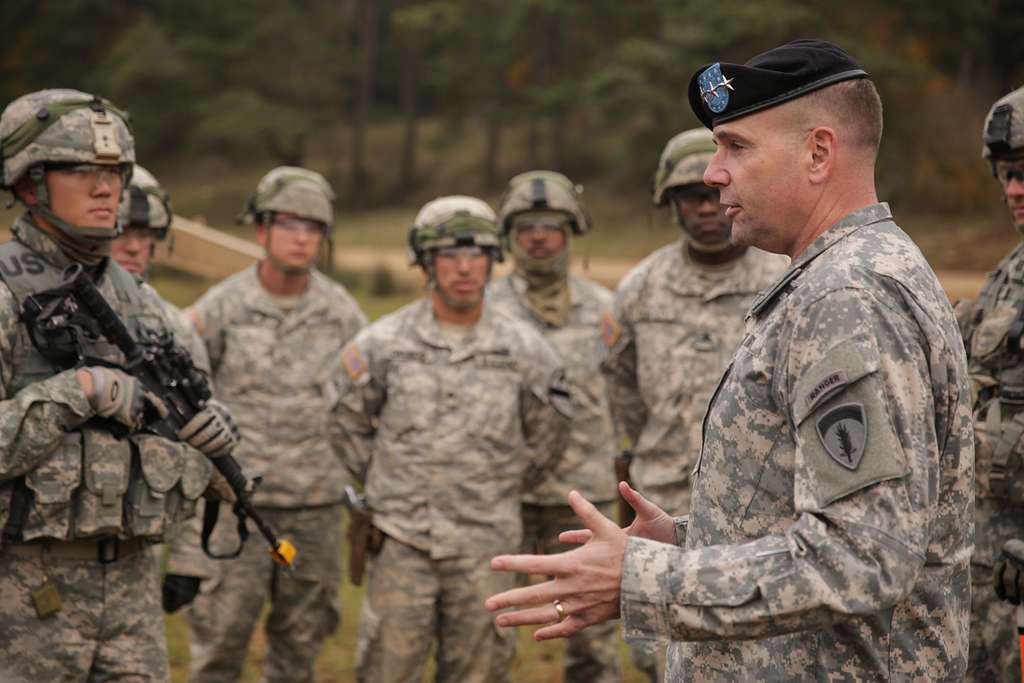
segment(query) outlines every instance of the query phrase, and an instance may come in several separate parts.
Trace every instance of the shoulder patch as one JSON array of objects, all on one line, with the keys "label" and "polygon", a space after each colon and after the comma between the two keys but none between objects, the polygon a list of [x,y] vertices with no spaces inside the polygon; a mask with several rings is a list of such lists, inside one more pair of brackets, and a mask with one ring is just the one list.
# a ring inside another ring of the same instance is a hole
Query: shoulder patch
[{"label": "shoulder patch", "polygon": [[183,316],[186,320],[190,321],[193,326],[200,335],[204,334],[205,327],[195,308],[189,308],[183,311]]},{"label": "shoulder patch", "polygon": [[341,350],[341,362],[351,380],[356,380],[368,372],[369,368],[368,363],[354,342],[350,342]]},{"label": "shoulder patch", "polygon": [[867,441],[868,423],[863,404],[857,403],[848,403],[834,407],[823,414],[816,420],[816,430],[820,440],[826,451],[837,463],[849,470],[854,471],[859,467]]},{"label": "shoulder patch", "polygon": [[612,348],[621,336],[622,328],[620,324],[615,319],[610,311],[606,310],[602,315],[599,324],[600,333],[608,348]]}]

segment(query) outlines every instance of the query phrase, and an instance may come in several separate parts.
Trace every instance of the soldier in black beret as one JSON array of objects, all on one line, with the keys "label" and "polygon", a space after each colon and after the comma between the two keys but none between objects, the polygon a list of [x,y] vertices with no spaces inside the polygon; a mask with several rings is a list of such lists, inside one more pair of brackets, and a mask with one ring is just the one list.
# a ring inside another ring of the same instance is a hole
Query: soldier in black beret
[{"label": "soldier in black beret", "polygon": [[718,147],[703,180],[718,189],[733,221],[733,240],[792,257],[790,268],[756,299],[747,318],[746,334],[707,409],[688,518],[673,519],[623,483],[619,490],[638,512],[635,523],[621,530],[575,492],[569,498],[588,530],[564,534],[562,540],[584,545],[561,556],[502,556],[491,561],[494,569],[553,575],[553,580],[490,597],[488,608],[527,607],[497,616],[499,626],[552,622],[534,635],[538,639],[566,636],[596,622],[621,616],[629,640],[670,639],[667,681],[960,680],[966,671],[970,601],[969,561],[973,539],[973,446],[970,392],[963,344],[949,302],[923,256],[875,196],[874,169],[882,129],[881,102],[868,76],[842,48],[820,41],[800,40],[775,48],[741,65],[714,63],[696,70],[688,91],[695,113],[712,130]]}]

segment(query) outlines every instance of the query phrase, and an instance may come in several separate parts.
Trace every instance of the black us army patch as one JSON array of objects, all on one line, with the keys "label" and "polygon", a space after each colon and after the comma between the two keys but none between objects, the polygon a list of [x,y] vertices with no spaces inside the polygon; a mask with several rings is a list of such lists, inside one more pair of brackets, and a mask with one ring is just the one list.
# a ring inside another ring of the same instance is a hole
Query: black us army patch
[{"label": "black us army patch", "polygon": [[832,459],[848,470],[855,471],[861,462],[867,441],[868,425],[863,405],[859,403],[847,403],[832,408],[816,420],[816,431],[826,451]]}]

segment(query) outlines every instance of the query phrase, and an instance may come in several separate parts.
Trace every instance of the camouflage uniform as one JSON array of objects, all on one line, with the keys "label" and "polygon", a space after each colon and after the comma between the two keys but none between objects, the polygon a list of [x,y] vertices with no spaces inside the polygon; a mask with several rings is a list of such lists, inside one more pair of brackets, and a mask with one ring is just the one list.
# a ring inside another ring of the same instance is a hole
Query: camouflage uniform
[{"label": "camouflage uniform", "polygon": [[[13,241],[0,247],[0,320],[0,524],[5,530],[0,556],[0,676],[6,682],[122,680],[163,681],[169,677],[160,604],[157,568],[146,549],[161,538],[175,521],[189,515],[208,483],[212,467],[204,455],[181,443],[138,432],[115,436],[109,422],[98,421],[92,400],[85,396],[73,370],[60,371],[35,349],[19,316],[24,273],[34,278],[39,291],[56,285],[64,268],[72,263],[53,237],[40,230],[31,214],[13,223]],[[46,162],[125,164],[133,158],[131,135],[119,115],[109,104],[77,91],[51,90],[23,97],[8,107],[0,121],[4,152],[5,186],[10,187],[27,172],[33,182],[44,185]],[[166,333],[170,326],[158,300],[115,263],[100,257],[94,284],[132,332]],[[18,152],[10,124],[19,110],[36,127],[39,121],[52,123]],[[124,356],[108,343],[86,341],[85,353],[123,367]],[[15,499],[24,481],[30,507],[19,532],[16,528]],[[79,228],[58,218],[57,229],[72,237]],[[32,213],[51,214],[48,199]],[[47,616],[47,602],[59,601],[59,609]],[[101,234],[107,228],[87,228],[80,235]]]},{"label": "camouflage uniform", "polygon": [[705,419],[703,449],[696,465],[688,526],[678,523],[680,548],[630,538],[623,566],[622,609],[627,638],[666,637],[685,642],[670,645],[668,680],[959,680],[966,670],[970,592],[969,563],[973,532],[973,444],[966,359],[949,303],[919,250],[893,222],[887,206],[879,203],[848,214],[809,245],[772,289],[757,298],[748,317],[746,334],[715,393]]},{"label": "camouflage uniform", "polygon": [[605,323],[605,339],[611,348],[603,369],[608,377],[612,411],[633,443],[635,458],[631,467],[631,478],[637,490],[671,514],[680,515],[689,511],[690,473],[701,443],[700,423],[718,380],[743,335],[743,318],[757,293],[771,284],[785,266],[787,258],[750,248],[737,260],[715,268],[696,263],[687,253],[685,238],[653,252],[624,278],[616,291],[613,318]]},{"label": "camouflage uniform", "polygon": [[[1014,606],[997,598],[993,583],[993,566],[1005,541],[1024,536],[1024,429],[1024,367],[1019,344],[1011,340],[1021,334],[1013,329],[1022,318],[1024,303],[1024,243],[1020,243],[993,271],[963,321],[962,329],[968,354],[974,399],[976,446],[976,541],[972,564],[972,611],[970,660],[967,679],[974,681],[1019,681],[1021,668]],[[1009,149],[991,152],[989,134],[994,126],[991,111],[986,123],[984,156],[994,162],[996,157],[1013,157],[1024,150],[1024,90],[1020,89],[995,103],[993,112],[1001,105],[1010,105],[1011,119],[1008,123]]]},{"label": "camouflage uniform", "polygon": [[[274,604],[267,625],[270,651],[265,667],[265,680],[312,680],[312,666],[322,640],[338,626],[337,586],[340,579],[340,507],[346,475],[320,431],[324,406],[320,390],[325,365],[367,321],[347,291],[316,271],[296,307],[285,314],[261,287],[255,265],[209,290],[191,309],[210,356],[218,398],[232,410],[243,438],[234,454],[263,481],[253,494],[253,503],[280,537],[294,539],[299,552],[293,574],[280,573],[259,542],[249,543],[240,558],[218,562],[202,574],[179,557],[172,558],[170,572],[208,577],[190,614],[192,629],[192,681],[234,681],[241,672],[250,635],[268,591]],[[232,523],[219,523],[211,544],[216,553],[224,553],[238,543]],[[312,531],[315,539],[301,543]]]},{"label": "camouflage uniform", "polygon": [[[465,683],[505,681],[514,655],[515,633],[498,630],[482,603],[491,593],[512,587],[514,576],[489,571],[489,561],[495,554],[517,551],[521,536],[520,506],[524,491],[536,486],[568,445],[570,408],[560,363],[553,350],[535,330],[484,305],[483,313],[457,349],[445,339],[429,299],[423,299],[375,322],[346,347],[333,367],[329,391],[332,407],[327,427],[336,449],[354,479],[364,484],[375,527],[384,535],[383,545],[369,566],[369,582],[362,608],[357,656],[357,679],[362,683],[387,683],[420,679],[434,638],[438,640],[437,682]],[[442,223],[435,240],[465,241],[496,237],[496,233],[447,236]],[[466,217],[493,222],[493,213],[481,203],[480,215]],[[430,256],[416,255],[430,273]]]},{"label": "camouflage uniform", "polygon": [[[600,333],[602,320],[610,315],[612,295],[604,286],[567,273],[572,234],[581,235],[590,229],[590,221],[583,208],[580,188],[563,175],[545,171],[532,171],[512,178],[499,210],[499,219],[516,261],[516,272],[489,285],[487,295],[490,306],[533,327],[550,343],[564,363],[573,399],[573,421],[569,445],[555,469],[535,488],[523,497],[523,553],[558,553],[571,548],[557,540],[562,531],[579,528],[579,520],[566,502],[569,491],[577,490],[611,517],[617,495],[614,468],[617,440],[610,413],[605,380],[600,372],[600,363],[607,352]],[[566,644],[565,683],[613,683],[621,679],[619,656],[619,629],[616,623],[608,622],[576,634]],[[562,227],[566,239],[562,253],[540,265],[515,249],[513,219],[540,210],[556,212],[568,223]],[[542,318],[528,297],[532,282],[543,287],[553,279],[566,289],[567,308],[563,319]],[[539,274],[529,269],[540,267]]]}]

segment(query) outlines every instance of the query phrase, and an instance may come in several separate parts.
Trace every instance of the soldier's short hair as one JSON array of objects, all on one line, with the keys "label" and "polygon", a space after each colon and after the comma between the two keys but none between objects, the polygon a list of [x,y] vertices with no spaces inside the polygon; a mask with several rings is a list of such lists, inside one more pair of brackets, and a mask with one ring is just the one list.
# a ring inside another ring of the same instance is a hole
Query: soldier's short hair
[{"label": "soldier's short hair", "polygon": [[836,83],[811,93],[797,101],[807,105],[815,114],[824,113],[829,123],[844,133],[844,140],[876,155],[880,145],[883,128],[883,111],[880,97],[873,82],[865,77]]}]

